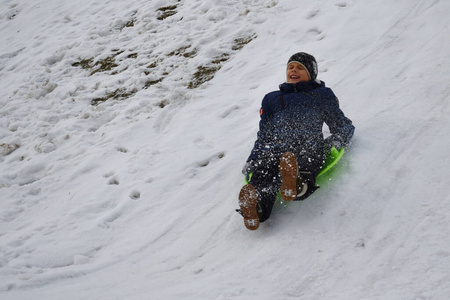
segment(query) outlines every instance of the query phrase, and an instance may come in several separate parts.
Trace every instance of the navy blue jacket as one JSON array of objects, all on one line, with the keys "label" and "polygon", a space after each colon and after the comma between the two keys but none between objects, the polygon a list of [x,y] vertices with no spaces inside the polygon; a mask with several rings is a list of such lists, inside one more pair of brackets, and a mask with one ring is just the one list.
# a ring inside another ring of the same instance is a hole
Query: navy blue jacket
[{"label": "navy blue jacket", "polygon": [[279,86],[280,90],[267,94],[262,101],[261,116],[257,138],[253,149],[247,161],[260,159],[262,154],[267,151],[271,152],[284,149],[288,146],[297,147],[303,153],[314,155],[324,155],[324,140],[322,130],[324,122],[328,125],[333,139],[337,140],[344,146],[348,144],[354,132],[354,127],[351,120],[347,118],[339,107],[339,102],[331,89],[326,87],[324,82],[308,81],[295,84],[284,83]]}]

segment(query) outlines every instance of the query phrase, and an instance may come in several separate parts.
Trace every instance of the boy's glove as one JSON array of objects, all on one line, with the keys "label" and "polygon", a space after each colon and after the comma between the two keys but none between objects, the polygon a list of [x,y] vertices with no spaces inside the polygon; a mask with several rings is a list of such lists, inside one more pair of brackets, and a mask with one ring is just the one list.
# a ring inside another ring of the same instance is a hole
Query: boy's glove
[{"label": "boy's glove", "polygon": [[328,150],[332,148],[333,146],[338,150],[344,147],[344,143],[341,138],[337,135],[331,135],[324,140],[325,144],[325,148]]},{"label": "boy's glove", "polygon": [[257,165],[255,161],[251,160],[245,164],[243,170],[242,168],[242,172],[246,177],[250,174],[255,172],[256,168]]}]

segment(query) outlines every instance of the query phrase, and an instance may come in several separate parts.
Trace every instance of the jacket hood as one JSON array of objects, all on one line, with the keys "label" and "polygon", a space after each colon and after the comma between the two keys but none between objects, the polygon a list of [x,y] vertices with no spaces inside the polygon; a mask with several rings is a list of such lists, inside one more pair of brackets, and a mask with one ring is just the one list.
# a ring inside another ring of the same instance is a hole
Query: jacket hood
[{"label": "jacket hood", "polygon": [[315,80],[314,81],[300,82],[299,82],[295,84],[290,83],[286,83],[280,84],[279,87],[280,91],[287,93],[298,92],[308,92],[320,87],[325,87],[325,83],[323,81]]}]

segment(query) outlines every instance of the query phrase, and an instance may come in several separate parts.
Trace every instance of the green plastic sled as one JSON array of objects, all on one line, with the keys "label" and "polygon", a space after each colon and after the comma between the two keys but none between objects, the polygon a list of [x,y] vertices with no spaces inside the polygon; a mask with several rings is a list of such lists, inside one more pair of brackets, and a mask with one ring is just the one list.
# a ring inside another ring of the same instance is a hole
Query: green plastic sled
[{"label": "green plastic sled", "polygon": [[345,151],[343,147],[339,150],[338,150],[333,146],[331,149],[330,153],[328,153],[324,166],[320,173],[318,174],[317,178],[318,178],[332,169],[338,162],[342,157],[343,156]]},{"label": "green plastic sled", "polygon": [[[344,154],[345,151],[343,147],[339,150],[338,150],[334,147],[332,147],[330,153],[328,153],[323,168],[316,178],[316,180],[317,180],[327,173],[337,164]],[[251,172],[249,175],[245,177],[244,182],[246,184],[248,184],[253,174]]]}]

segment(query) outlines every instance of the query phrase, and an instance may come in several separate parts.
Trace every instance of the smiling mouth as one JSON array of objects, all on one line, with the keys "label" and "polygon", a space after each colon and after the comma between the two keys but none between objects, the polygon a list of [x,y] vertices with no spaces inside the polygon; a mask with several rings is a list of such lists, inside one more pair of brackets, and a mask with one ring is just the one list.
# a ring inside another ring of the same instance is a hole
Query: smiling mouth
[{"label": "smiling mouth", "polygon": [[300,78],[300,76],[292,75],[291,74],[290,79],[295,80],[301,79]]}]

